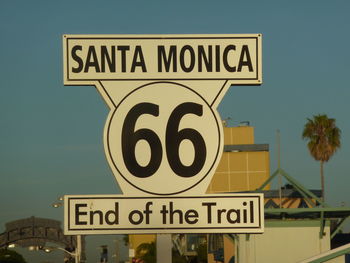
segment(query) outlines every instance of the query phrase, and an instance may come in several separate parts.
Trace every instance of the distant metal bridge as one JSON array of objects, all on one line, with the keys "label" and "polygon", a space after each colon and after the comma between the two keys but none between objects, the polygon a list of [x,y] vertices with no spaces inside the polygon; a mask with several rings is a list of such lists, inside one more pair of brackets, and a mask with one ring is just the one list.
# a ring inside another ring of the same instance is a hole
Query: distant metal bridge
[{"label": "distant metal bridge", "polygon": [[[64,235],[61,226],[61,222],[56,220],[49,219],[43,218],[38,218],[33,216],[28,218],[12,221],[5,224],[6,231],[0,234],[0,248],[5,248],[13,244],[18,245],[22,247],[34,247],[37,249],[44,249],[47,242],[58,244],[58,245],[63,247],[67,251],[74,251],[77,246],[77,240],[76,236]],[[83,238],[82,240],[82,250],[81,259],[85,262],[85,243]]]}]

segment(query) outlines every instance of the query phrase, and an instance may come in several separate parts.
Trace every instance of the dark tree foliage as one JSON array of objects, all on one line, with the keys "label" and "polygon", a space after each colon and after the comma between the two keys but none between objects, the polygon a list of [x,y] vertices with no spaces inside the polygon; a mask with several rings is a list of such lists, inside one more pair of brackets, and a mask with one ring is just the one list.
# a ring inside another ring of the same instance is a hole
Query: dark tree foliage
[{"label": "dark tree foliage", "polygon": [[26,262],[22,255],[21,255],[15,251],[6,249],[0,249],[0,263],[26,263]]}]

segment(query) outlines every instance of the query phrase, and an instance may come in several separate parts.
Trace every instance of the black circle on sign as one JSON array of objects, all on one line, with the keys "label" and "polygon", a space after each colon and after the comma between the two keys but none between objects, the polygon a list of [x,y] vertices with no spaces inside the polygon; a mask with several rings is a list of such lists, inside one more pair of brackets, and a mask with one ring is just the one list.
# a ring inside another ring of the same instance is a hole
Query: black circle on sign
[{"label": "black circle on sign", "polygon": [[[145,84],[133,90],[124,97],[115,108],[109,120],[107,128],[107,151],[109,155],[111,161],[114,167],[122,177],[124,180],[137,189],[145,193],[155,195],[163,196],[179,194],[187,191],[191,189],[196,186],[205,179],[212,170],[215,163],[217,161],[220,150],[220,143],[221,139],[220,134],[220,124],[213,110],[205,99],[199,93],[187,86],[179,83],[168,81],[162,81],[160,82],[153,82]],[[112,156],[110,140],[109,141],[111,130],[111,124],[114,117],[118,109],[128,97],[137,91],[145,87],[150,86],[157,84],[168,84],[177,85],[190,91],[191,91],[201,98],[203,102],[205,102],[214,117],[216,124],[218,137],[218,143],[214,159],[211,165],[205,175],[192,185],[181,190],[174,192],[164,193],[160,193],[144,189],[136,185],[132,182],[121,172]]]}]

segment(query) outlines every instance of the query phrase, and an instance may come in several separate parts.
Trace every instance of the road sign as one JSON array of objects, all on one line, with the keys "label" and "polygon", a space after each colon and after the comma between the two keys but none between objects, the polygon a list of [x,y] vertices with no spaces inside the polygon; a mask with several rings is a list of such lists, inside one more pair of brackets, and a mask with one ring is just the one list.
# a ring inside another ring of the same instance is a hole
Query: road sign
[{"label": "road sign", "polygon": [[63,36],[64,60],[64,85],[94,85],[110,108],[104,131],[104,141],[105,153],[110,166],[123,192],[123,195],[83,196],[65,196],[65,234],[163,233],[261,233],[263,229],[263,198],[261,194],[234,194],[204,195],[221,157],[223,149],[223,126],[217,108],[223,96],[231,85],[260,85],[262,81],[261,34],[253,35],[67,35]]},{"label": "road sign", "polygon": [[261,34],[245,34],[243,35],[64,35],[64,57],[65,61],[64,78],[65,83],[70,85],[92,83],[98,81],[119,80],[146,80],[150,81],[171,80],[227,80],[242,84],[261,84],[262,80],[261,55]]},{"label": "road sign", "polygon": [[67,35],[63,36],[64,58],[64,85],[94,85],[111,109],[104,131],[104,143],[107,160],[124,194],[128,196],[142,196],[203,195],[219,162],[223,148],[223,133],[221,119],[217,111],[217,107],[228,88],[232,85],[260,85],[262,81],[261,34],[250,35]]},{"label": "road sign", "polygon": [[83,196],[65,196],[65,234],[73,235],[80,234],[91,234],[156,233],[262,233],[264,229],[263,194],[229,194],[225,195],[186,196],[166,197],[127,197],[119,195]]}]

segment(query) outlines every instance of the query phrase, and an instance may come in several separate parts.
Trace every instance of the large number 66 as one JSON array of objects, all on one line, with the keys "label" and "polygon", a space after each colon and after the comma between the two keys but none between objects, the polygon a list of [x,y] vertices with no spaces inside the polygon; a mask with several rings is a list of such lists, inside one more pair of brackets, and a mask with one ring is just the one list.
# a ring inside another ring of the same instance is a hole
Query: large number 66
[{"label": "large number 66", "polygon": [[[135,131],[135,125],[138,118],[144,114],[149,114],[156,117],[159,116],[159,106],[151,103],[140,103],[131,108],[126,117],[123,125],[121,138],[122,144],[122,153],[125,165],[130,173],[139,178],[145,178],[153,175],[159,168],[161,164],[163,151],[161,141],[155,132],[149,129],[143,128]],[[198,131],[190,128],[179,130],[179,125],[182,118],[187,114],[194,114],[201,117],[203,113],[202,105],[190,102],[186,102],[177,106],[172,112],[167,123],[165,138],[166,145],[165,146],[167,158],[171,169],[178,175],[182,177],[191,177],[196,175],[203,168],[206,158],[206,147],[204,139]],[[149,144],[151,152],[151,158],[146,166],[141,166],[136,159],[135,152],[136,144],[141,140],[145,140]],[[180,145],[183,140],[189,140],[193,144],[195,156],[191,165],[187,166],[182,163],[179,154]]]}]

